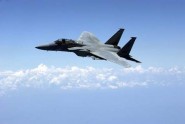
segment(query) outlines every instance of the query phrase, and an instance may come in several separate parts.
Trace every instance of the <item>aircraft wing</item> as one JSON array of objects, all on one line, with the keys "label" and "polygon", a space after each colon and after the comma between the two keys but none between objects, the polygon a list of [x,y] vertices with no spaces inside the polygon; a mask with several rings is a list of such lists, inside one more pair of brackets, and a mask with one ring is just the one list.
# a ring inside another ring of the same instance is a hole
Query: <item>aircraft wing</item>
[{"label": "aircraft wing", "polygon": [[102,45],[102,44],[99,39],[92,34],[92,33],[85,31],[83,32],[82,33],[77,41],[79,43],[85,44],[88,45]]},{"label": "aircraft wing", "polygon": [[101,50],[97,51],[91,52],[93,54],[107,60],[108,61],[116,63],[127,68],[131,66],[125,61],[126,60],[120,57],[115,53],[106,51],[101,51],[103,50],[99,51]]},{"label": "aircraft wing", "polygon": [[85,46],[82,47],[77,47],[69,48],[69,50],[76,50],[83,51],[87,52],[87,51],[94,55],[104,59],[108,61],[116,63],[127,68],[131,66],[125,61],[125,59],[118,56],[117,53],[107,51],[94,49],[93,47]]}]

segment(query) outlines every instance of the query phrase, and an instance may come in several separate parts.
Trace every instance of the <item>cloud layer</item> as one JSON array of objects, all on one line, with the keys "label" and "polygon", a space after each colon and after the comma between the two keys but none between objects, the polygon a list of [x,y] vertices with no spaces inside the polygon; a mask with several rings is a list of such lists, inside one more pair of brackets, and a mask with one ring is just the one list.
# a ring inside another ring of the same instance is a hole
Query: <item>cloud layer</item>
[{"label": "cloud layer", "polygon": [[80,88],[87,89],[97,88],[100,89],[114,89],[126,87],[144,86],[159,85],[167,86],[170,85],[179,85],[185,83],[185,68],[181,68],[175,67],[167,69],[162,68],[150,67],[145,69],[140,66],[130,68],[115,70],[117,69],[105,68],[98,68],[88,67],[82,68],[74,66],[72,67],[56,68],[58,67],[48,67],[41,63],[38,67],[31,69],[15,71],[8,71],[0,72],[0,94],[5,93],[6,91],[18,89],[23,87],[32,88],[39,88],[58,87],[62,89]]}]

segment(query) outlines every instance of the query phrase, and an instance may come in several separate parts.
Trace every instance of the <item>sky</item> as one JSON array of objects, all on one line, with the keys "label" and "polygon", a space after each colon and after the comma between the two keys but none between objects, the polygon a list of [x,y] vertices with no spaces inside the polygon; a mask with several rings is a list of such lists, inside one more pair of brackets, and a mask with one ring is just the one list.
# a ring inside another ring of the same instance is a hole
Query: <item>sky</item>
[{"label": "sky", "polygon": [[[144,0],[139,1],[135,0],[89,0],[91,1],[80,0],[76,1],[68,0],[0,0],[0,123],[5,124],[19,124],[26,123],[30,124],[51,123],[86,124],[115,123],[121,124],[124,123],[133,124],[138,123],[181,124],[185,124],[185,99],[184,101],[185,93],[185,60],[184,53],[185,39],[184,34],[185,24],[185,1],[181,0],[158,0],[154,1]],[[90,58],[85,58],[79,57],[72,53],[58,52],[48,52],[35,49],[35,46],[49,43],[61,38],[67,38],[77,40],[82,31],[89,31],[99,38],[102,43],[106,42],[119,28],[124,28],[125,30],[119,44],[122,47],[133,35],[137,38],[130,55],[143,63],[139,64],[128,61],[132,66],[131,68],[124,68],[111,62],[101,61],[95,61]]]}]

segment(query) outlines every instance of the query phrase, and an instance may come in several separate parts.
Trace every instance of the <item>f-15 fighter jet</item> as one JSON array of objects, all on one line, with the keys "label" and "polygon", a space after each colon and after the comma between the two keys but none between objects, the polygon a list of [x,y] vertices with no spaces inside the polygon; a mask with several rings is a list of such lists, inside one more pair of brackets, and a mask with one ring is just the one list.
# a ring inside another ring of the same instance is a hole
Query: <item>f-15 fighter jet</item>
[{"label": "f-15 fighter jet", "polygon": [[119,29],[105,44],[101,43],[99,39],[95,37],[92,33],[88,32],[82,32],[78,40],[66,39],[62,38],[57,40],[52,43],[45,45],[37,46],[36,48],[38,49],[50,51],[59,51],[74,52],[77,56],[86,57],[90,57],[95,60],[105,60],[110,61],[116,63],[125,67],[130,67],[130,64],[127,63],[126,59],[129,60],[134,61],[138,63],[142,63],[141,62],[133,58],[129,55],[133,45],[136,39],[136,37],[131,37],[130,41],[124,46],[121,49],[118,45],[120,39],[124,30],[125,29]]}]

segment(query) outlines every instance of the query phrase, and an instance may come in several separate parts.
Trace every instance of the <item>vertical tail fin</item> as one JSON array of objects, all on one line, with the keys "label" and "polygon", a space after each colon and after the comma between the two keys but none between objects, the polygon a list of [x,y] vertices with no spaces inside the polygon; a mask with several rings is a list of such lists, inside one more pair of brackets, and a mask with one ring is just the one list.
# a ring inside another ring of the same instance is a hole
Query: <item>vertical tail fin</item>
[{"label": "vertical tail fin", "polygon": [[131,37],[131,38],[122,48],[117,54],[121,57],[122,57],[128,60],[134,61],[138,63],[142,63],[141,62],[133,58],[131,58],[133,57],[129,55],[134,43],[136,39],[136,37]]},{"label": "vertical tail fin", "polygon": [[124,29],[119,29],[106,43],[104,44],[108,44],[117,46],[121,37],[123,33]]},{"label": "vertical tail fin", "polygon": [[118,53],[119,54],[123,54],[121,55],[125,54],[123,55],[129,55],[129,54],[136,39],[136,37],[131,37],[131,38],[123,47]]}]

